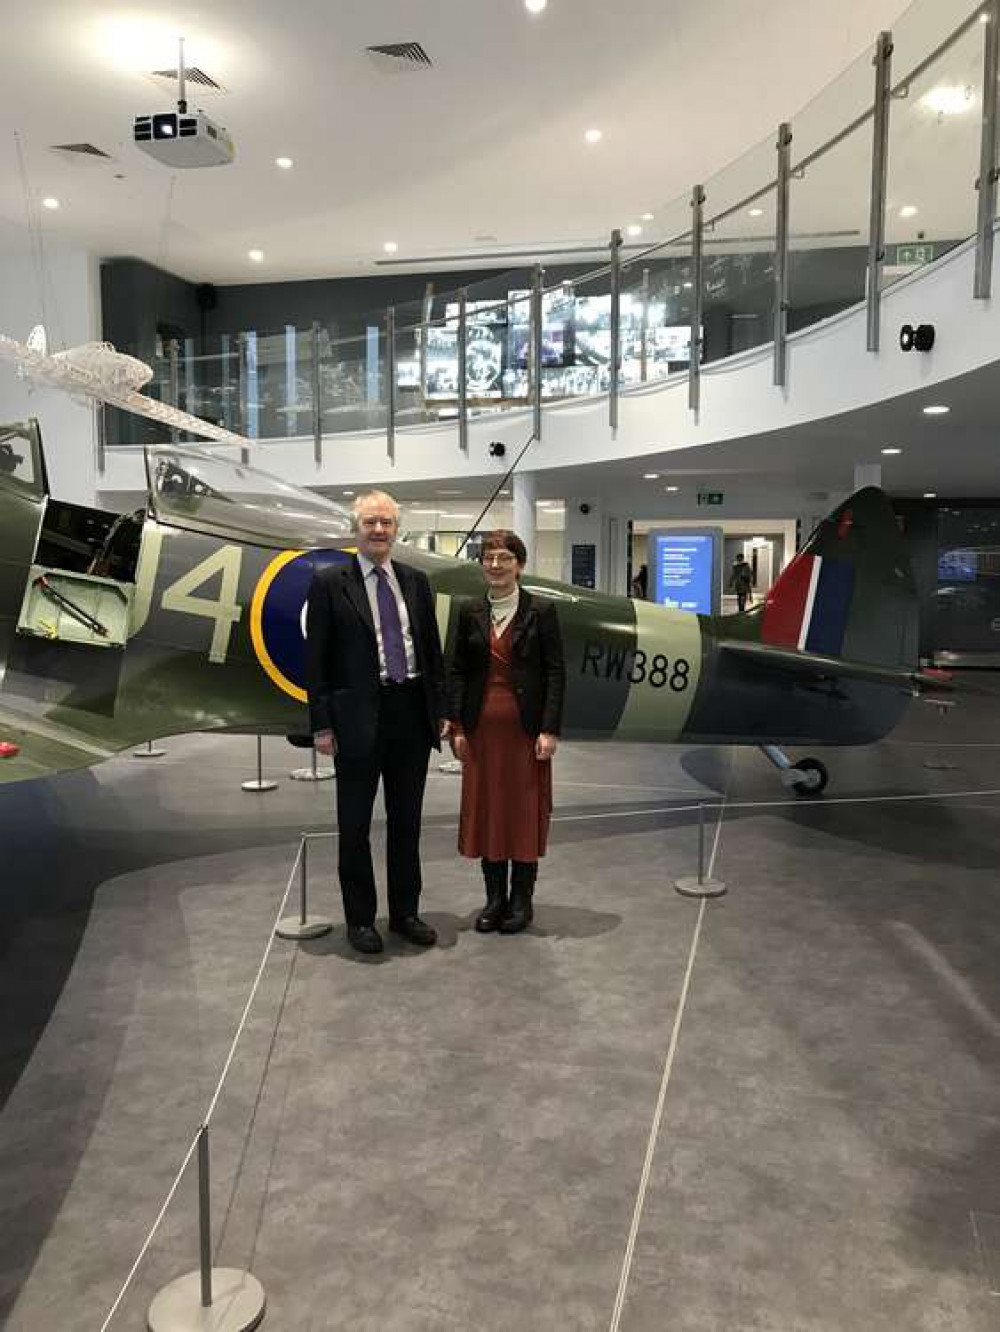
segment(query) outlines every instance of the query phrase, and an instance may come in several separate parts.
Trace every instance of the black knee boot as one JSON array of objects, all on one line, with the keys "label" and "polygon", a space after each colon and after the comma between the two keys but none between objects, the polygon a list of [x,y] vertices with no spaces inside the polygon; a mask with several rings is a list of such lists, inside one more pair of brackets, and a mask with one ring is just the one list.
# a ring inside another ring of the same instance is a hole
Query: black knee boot
[{"label": "black knee boot", "polygon": [[507,909],[507,895],[508,861],[492,861],[484,858],[481,862],[486,890],[486,906],[476,919],[474,927],[477,932],[487,933],[497,930]]},{"label": "black knee boot", "polygon": [[512,861],[510,907],[500,924],[500,931],[505,934],[512,934],[524,930],[533,918],[533,907],[532,902],[538,867],[536,862],[524,862]]}]

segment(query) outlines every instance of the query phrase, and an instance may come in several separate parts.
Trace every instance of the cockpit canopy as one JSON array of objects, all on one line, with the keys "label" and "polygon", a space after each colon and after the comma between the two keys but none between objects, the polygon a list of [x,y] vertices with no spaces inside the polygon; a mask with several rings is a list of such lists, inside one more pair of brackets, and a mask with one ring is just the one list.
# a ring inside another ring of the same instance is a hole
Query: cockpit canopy
[{"label": "cockpit canopy", "polygon": [[255,469],[206,452],[175,446],[156,446],[145,449],[150,511],[157,520],[174,526],[214,533],[269,546],[314,548],[338,544],[352,533],[351,512],[322,496]]}]

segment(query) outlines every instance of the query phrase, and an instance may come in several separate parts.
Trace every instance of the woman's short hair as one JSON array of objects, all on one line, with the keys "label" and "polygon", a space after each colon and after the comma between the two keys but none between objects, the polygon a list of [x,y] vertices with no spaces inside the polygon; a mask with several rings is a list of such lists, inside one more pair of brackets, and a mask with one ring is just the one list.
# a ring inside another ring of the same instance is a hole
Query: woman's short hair
[{"label": "woman's short hair", "polygon": [[519,565],[523,567],[527,561],[527,551],[524,543],[516,533],[507,529],[497,529],[486,534],[483,539],[481,549],[481,557],[485,555],[487,551],[500,549],[508,551],[514,555]]}]

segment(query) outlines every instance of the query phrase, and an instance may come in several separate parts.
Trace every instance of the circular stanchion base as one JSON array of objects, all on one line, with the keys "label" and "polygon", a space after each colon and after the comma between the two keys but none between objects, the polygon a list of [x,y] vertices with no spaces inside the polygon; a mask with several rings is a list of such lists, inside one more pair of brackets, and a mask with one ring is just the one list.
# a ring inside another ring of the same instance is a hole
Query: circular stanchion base
[{"label": "circular stanchion base", "polygon": [[164,749],[160,748],[147,747],[133,752],[133,757],[140,759],[146,759],[159,758],[165,756],[166,752]]},{"label": "circular stanchion base", "polygon": [[461,774],[462,770],[462,763],[456,759],[447,759],[441,761],[438,766],[438,771],[447,774]]},{"label": "circular stanchion base", "polygon": [[314,770],[310,768],[300,768],[289,772],[290,779],[294,781],[315,782],[333,779],[335,775],[334,769],[329,767],[320,767]]},{"label": "circular stanchion base", "polygon": [[675,881],[675,890],[681,895],[694,898],[710,898],[722,896],[728,891],[725,882],[710,878],[699,880],[697,876],[686,876]]},{"label": "circular stanchion base", "polygon": [[275,932],[278,937],[292,940],[317,938],[330,932],[333,928],[333,922],[327,918],[311,915],[307,915],[304,922],[300,914],[283,918],[279,921]]},{"label": "circular stanchion base", "polygon": [[201,1305],[201,1272],[195,1271],[170,1283],[159,1292],[151,1304],[147,1318],[149,1332],[250,1332],[260,1324],[265,1312],[265,1293],[259,1281],[248,1272],[229,1268],[212,1268],[213,1303],[208,1309]]},{"label": "circular stanchion base", "polygon": [[241,783],[241,790],[248,792],[268,792],[278,789],[278,782],[266,779],[262,780],[253,779]]}]

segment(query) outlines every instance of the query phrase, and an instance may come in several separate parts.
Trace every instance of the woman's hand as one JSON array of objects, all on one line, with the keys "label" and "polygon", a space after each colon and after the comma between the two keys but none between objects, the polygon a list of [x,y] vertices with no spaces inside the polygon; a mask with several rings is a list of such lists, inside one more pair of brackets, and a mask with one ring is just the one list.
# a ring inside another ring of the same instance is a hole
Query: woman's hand
[{"label": "woman's hand", "polygon": [[538,761],[549,761],[554,755],[558,747],[558,737],[552,734],[543,732],[537,737],[535,747],[535,756]]},{"label": "woman's hand", "polygon": [[467,755],[468,749],[468,744],[466,736],[453,728],[449,737],[452,752],[455,758],[460,761],[464,761]]}]

